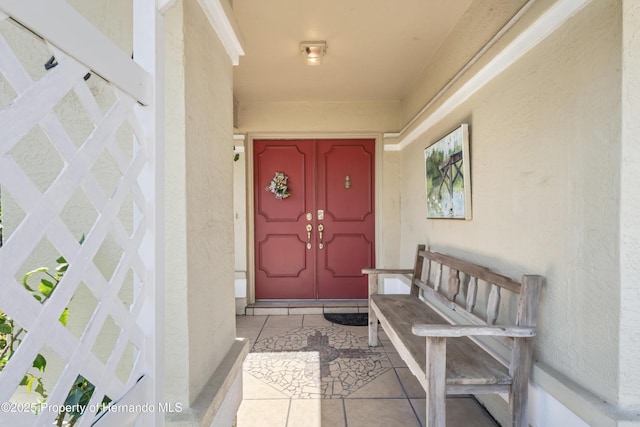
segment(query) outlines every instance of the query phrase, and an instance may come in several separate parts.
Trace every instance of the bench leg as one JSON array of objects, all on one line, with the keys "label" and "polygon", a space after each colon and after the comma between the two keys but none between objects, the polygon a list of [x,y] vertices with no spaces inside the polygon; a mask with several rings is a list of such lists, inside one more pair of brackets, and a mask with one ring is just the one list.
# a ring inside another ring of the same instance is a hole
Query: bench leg
[{"label": "bench leg", "polygon": [[442,337],[427,337],[426,342],[426,400],[426,427],[445,427],[446,423],[446,338]]},{"label": "bench leg", "polygon": [[368,277],[368,293],[369,297],[368,314],[368,336],[369,346],[374,347],[378,345],[378,321],[377,316],[375,312],[372,307],[371,296],[378,294],[378,274],[370,273]]},{"label": "bench leg", "polygon": [[372,309],[371,304],[369,304],[368,321],[368,336],[369,346],[374,347],[378,345],[378,321],[377,316],[374,310]]},{"label": "bench leg", "polygon": [[509,397],[509,403],[510,415],[513,427],[528,427],[527,406],[530,369],[532,362],[532,349],[533,343],[531,338],[518,338],[514,343],[512,359],[515,361],[510,370],[510,374],[513,379],[512,388]]}]

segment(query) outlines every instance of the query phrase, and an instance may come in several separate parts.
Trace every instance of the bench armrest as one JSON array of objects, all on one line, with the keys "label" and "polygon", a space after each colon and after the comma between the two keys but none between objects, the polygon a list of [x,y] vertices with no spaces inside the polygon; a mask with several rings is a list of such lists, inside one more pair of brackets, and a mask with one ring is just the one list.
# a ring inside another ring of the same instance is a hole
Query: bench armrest
[{"label": "bench armrest", "polygon": [[428,337],[453,337],[476,336],[492,336],[521,337],[532,337],[536,335],[535,327],[502,326],[478,325],[442,325],[414,324],[412,328],[413,335]]},{"label": "bench armrest", "polygon": [[368,268],[364,268],[366,269],[362,269],[362,273],[365,274],[410,274],[414,272],[414,270],[412,269],[382,269]]}]

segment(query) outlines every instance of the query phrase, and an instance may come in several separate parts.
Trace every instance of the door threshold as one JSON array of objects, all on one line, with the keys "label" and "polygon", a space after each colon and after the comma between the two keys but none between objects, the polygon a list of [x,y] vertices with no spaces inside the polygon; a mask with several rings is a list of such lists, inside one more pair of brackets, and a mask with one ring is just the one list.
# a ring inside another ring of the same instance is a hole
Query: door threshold
[{"label": "door threshold", "polygon": [[342,299],[340,300],[260,300],[248,305],[245,309],[245,315],[294,315],[334,313],[368,313],[368,300],[364,299]]}]

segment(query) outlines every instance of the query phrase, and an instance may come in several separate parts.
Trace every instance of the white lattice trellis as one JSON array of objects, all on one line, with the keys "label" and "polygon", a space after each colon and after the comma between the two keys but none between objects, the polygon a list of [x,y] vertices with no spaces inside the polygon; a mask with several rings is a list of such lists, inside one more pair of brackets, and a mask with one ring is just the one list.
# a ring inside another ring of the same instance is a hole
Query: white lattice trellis
[{"label": "white lattice trellis", "polygon": [[[156,348],[155,321],[157,290],[156,264],[157,260],[157,158],[156,115],[159,108],[148,89],[154,87],[156,40],[156,11],[154,2],[134,1],[134,25],[143,25],[150,30],[136,33],[145,36],[133,38],[137,63],[128,58],[62,0],[0,0],[0,24],[17,25],[17,21],[42,37],[41,44],[52,52],[58,64],[34,81],[21,61],[24,52],[18,51],[0,34],[0,73],[17,95],[0,112],[0,184],[3,195],[10,195],[25,215],[6,238],[0,252],[0,310],[28,331],[13,356],[0,375],[0,402],[9,402],[38,354],[48,347],[63,361],[63,367],[47,399],[48,407],[63,404],[74,381],[80,374],[96,387],[88,407],[97,407],[105,395],[117,400],[133,389],[141,389],[134,400],[156,404]],[[49,299],[42,305],[21,284],[22,270],[44,240],[69,262],[69,268]],[[24,138],[38,127],[47,137],[64,163],[61,170],[43,191],[16,157],[15,150],[28,151],[29,140]],[[83,282],[98,302],[79,338],[59,322],[58,318]],[[71,91],[83,109],[92,131],[80,145],[76,144],[55,109]],[[98,214],[81,244],[62,214],[79,188]],[[41,413],[0,411],[0,425],[51,425],[59,414],[45,409]],[[104,113],[84,76],[97,70],[106,80],[115,101]],[[114,320],[119,332],[105,364],[93,351],[107,318]],[[112,194],[105,194],[100,184],[103,178],[93,168],[106,152],[116,166],[117,183]],[[121,381],[115,373],[122,362],[125,350],[133,346],[135,350],[126,382]],[[124,125],[131,129],[131,152],[124,152],[116,134]],[[157,413],[128,414],[128,419],[146,425],[156,425]],[[134,300],[126,305],[119,295],[122,287],[135,280]],[[96,260],[109,256],[116,269],[106,277]],[[46,11],[57,14],[57,22],[64,22],[64,31],[49,27],[46,21],[54,20]],[[106,255],[98,254],[107,238],[118,247]],[[85,414],[76,426],[92,425],[94,414]],[[126,200],[131,200],[131,214],[121,214]],[[87,46],[106,58],[101,59],[87,51]],[[127,75],[122,69],[134,70]]]}]

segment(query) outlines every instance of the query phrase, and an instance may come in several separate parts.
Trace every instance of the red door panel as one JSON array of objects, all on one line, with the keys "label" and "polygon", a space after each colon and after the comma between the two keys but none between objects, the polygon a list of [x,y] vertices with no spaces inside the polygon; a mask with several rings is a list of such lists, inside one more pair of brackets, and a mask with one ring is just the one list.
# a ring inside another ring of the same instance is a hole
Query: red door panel
[{"label": "red door panel", "polygon": [[375,258],[374,175],[374,162],[375,144],[373,140],[322,140],[317,142],[318,184],[317,209],[324,210],[324,220],[318,220],[318,224],[323,224],[323,248],[318,247],[317,263],[318,297],[323,299],[344,298],[367,298],[367,279],[361,272],[362,268],[373,267]]},{"label": "red door panel", "polygon": [[[374,266],[375,253],[374,178],[375,140],[254,140],[254,161],[256,288],[256,299],[298,299],[309,298],[334,299],[367,297],[367,282],[360,269]],[[281,201],[266,189],[277,171],[289,176],[287,182],[290,196]],[[318,217],[320,209],[325,216]],[[311,232],[307,234],[307,227],[311,227]]]},{"label": "red door panel", "polygon": [[[314,146],[305,141],[254,141],[255,233],[256,275],[256,299],[304,298],[315,298],[315,262],[312,250],[307,249],[306,213],[312,211],[314,180]],[[285,173],[288,177],[287,183],[290,196],[283,200],[278,199],[267,189],[276,172]]]}]

